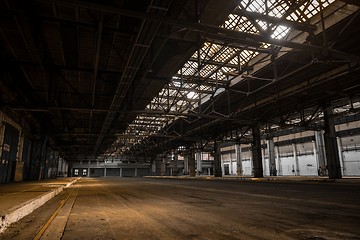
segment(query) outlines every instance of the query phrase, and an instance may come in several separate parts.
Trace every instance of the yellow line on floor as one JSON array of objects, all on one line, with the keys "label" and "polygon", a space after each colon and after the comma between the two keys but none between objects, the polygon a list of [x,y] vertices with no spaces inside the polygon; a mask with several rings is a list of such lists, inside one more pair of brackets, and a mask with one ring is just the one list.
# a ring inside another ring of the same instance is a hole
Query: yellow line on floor
[{"label": "yellow line on floor", "polygon": [[44,226],[43,226],[34,238],[33,240],[39,240],[46,230],[49,225],[50,225],[52,221],[56,216],[61,209],[65,204],[70,197],[70,196],[74,190],[73,188],[72,190],[66,198],[67,199],[62,200],[59,206],[56,210],[51,216]]}]

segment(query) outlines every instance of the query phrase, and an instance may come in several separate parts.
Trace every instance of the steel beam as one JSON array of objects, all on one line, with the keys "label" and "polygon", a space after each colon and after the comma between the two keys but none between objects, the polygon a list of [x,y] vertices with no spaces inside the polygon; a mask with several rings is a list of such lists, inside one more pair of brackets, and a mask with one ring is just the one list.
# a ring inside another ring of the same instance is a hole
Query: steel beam
[{"label": "steel beam", "polygon": [[263,14],[256,12],[250,12],[243,9],[235,9],[233,13],[240,16],[244,16],[251,19],[255,19],[278,25],[280,25],[303,31],[309,32],[313,32],[318,28],[314,25],[313,25],[305,23],[296,22],[281,18],[271,16]]},{"label": "steel beam", "polygon": [[[147,19],[143,19],[143,20],[133,45],[131,46],[129,55],[127,60],[124,66],[124,71],[122,75],[116,88],[116,91],[110,107],[111,110],[117,110],[122,106],[124,99],[139,68],[160,27],[160,23],[156,22],[148,21]],[[109,111],[104,121],[102,129],[98,139],[94,148],[94,155],[98,154],[101,145],[112,124],[117,117],[115,112]],[[96,11],[101,10],[99,11],[108,12],[100,8],[105,5],[98,5]],[[145,15],[149,15],[149,7]],[[171,4],[170,0],[167,4]],[[109,7],[108,10],[113,7]],[[162,13],[165,15],[165,11]],[[84,7],[88,9],[85,5]],[[86,5],[90,3],[86,3]]]},{"label": "steel beam", "polygon": [[[311,52],[323,52],[324,48],[316,45],[293,42],[285,40],[274,39],[267,36],[263,36],[244,32],[235,31],[212,25],[196,22],[190,22],[183,20],[179,21],[179,20],[170,18],[165,16],[161,16],[139,12],[129,11],[116,6],[107,6],[102,4],[90,3],[83,1],[61,0],[56,0],[55,2],[75,7],[79,7],[87,9],[91,9],[97,11],[102,11],[108,13],[115,14],[152,21],[167,25],[171,25],[206,34],[218,39],[223,39],[226,41],[231,41],[234,43],[244,44],[246,46],[262,45],[262,43],[266,43],[278,46],[296,49]],[[360,57],[354,55],[331,49],[328,49],[329,53],[334,56],[344,59],[350,59],[356,61],[360,61]]]},{"label": "steel beam", "polygon": [[[103,13],[100,13],[97,31],[96,36],[96,43],[94,57],[93,69],[94,67],[93,76],[92,95],[91,101],[91,105],[92,109],[94,108],[95,104],[95,99],[96,87],[98,72],[99,63],[100,51],[102,39],[102,33],[104,22],[104,17]],[[93,110],[90,111],[89,128],[90,133],[92,129],[93,114]]]},{"label": "steel beam", "polygon": [[[254,107],[259,107],[269,103],[275,100],[278,100],[296,93],[304,91],[309,88],[334,79],[339,76],[346,74],[357,66],[357,63],[353,62],[354,63],[345,64],[339,67],[333,69],[329,71],[318,76],[314,77],[296,85],[277,92],[267,96],[256,102],[240,108],[236,111],[236,115],[237,114],[243,111],[248,110]],[[278,80],[266,85],[267,86],[278,82]],[[259,91],[261,89],[256,89],[258,90],[252,92],[252,94]]]}]

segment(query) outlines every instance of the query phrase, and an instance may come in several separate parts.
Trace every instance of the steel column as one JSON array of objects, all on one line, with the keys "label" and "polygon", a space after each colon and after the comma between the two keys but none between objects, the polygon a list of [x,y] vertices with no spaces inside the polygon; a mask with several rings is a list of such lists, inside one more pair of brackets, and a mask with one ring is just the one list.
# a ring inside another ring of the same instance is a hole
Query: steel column
[{"label": "steel column", "polygon": [[299,176],[300,174],[299,163],[297,151],[297,146],[294,142],[292,145],[293,151],[293,155],[295,163],[294,174],[295,176]]},{"label": "steel column", "polygon": [[162,158],[161,167],[161,176],[166,176],[166,157],[164,157]]},{"label": "steel column", "polygon": [[194,147],[191,147],[189,157],[189,167],[190,177],[195,177],[196,174],[195,169],[195,151]]},{"label": "steel column", "polygon": [[276,146],[275,149],[277,164],[277,175],[281,176],[282,174],[282,165],[281,161],[280,152],[279,146]]},{"label": "steel column", "polygon": [[195,154],[196,166],[197,171],[197,175],[201,175],[202,173],[202,166],[201,151],[199,150],[197,150]]},{"label": "steel column", "polygon": [[262,155],[261,148],[261,140],[260,129],[259,125],[256,125],[252,127],[253,142],[252,143],[252,153],[253,159],[252,157],[253,165],[253,173],[254,177],[263,177]]},{"label": "steel column", "polygon": [[177,151],[173,151],[173,170],[172,175],[174,176],[178,176],[178,153]]},{"label": "steel column", "polygon": [[339,156],[336,137],[336,133],[334,120],[333,115],[333,111],[332,107],[328,107],[324,109],[324,122],[325,126],[324,127],[325,129],[324,138],[328,170],[329,178],[337,179],[342,178],[340,161]]},{"label": "steel column", "polygon": [[241,146],[240,144],[236,144],[235,147],[236,162],[237,164],[237,176],[242,176],[243,174],[242,164],[241,153]]},{"label": "steel column", "polygon": [[222,177],[221,162],[221,152],[220,143],[219,141],[215,141],[214,144],[214,177]]},{"label": "steel column", "polygon": [[341,174],[344,175],[345,175],[344,161],[343,148],[342,141],[341,137],[337,137],[337,141],[339,156],[340,163],[341,169]]},{"label": "steel column", "polygon": [[325,176],[327,175],[326,162],[325,146],[324,141],[324,136],[323,131],[315,131],[315,139],[316,149],[314,149],[314,153],[317,159],[318,169],[318,175],[321,176]]},{"label": "steel column", "polygon": [[267,142],[268,151],[269,163],[270,176],[277,176],[277,172],[275,158],[275,147],[273,139],[268,139]]},{"label": "steel column", "polygon": [[190,153],[186,152],[184,154],[184,164],[183,171],[183,175],[188,175],[189,173],[189,154]]}]

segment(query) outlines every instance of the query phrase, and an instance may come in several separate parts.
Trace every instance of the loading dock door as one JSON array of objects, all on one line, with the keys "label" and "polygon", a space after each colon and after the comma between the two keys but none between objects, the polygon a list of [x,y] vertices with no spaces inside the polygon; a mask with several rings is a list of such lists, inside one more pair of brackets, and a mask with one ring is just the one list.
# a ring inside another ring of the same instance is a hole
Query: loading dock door
[{"label": "loading dock door", "polygon": [[0,176],[0,183],[6,183],[13,182],[15,177],[16,163],[16,158],[18,146],[19,138],[19,131],[8,123],[6,123],[5,126],[4,138],[2,154],[1,153]]},{"label": "loading dock door", "polygon": [[0,183],[4,183],[6,182],[7,174],[9,159],[9,154],[10,146],[8,144],[4,144],[3,146],[3,150],[1,155],[0,170]]},{"label": "loading dock door", "polygon": [[150,169],[148,168],[138,168],[137,171],[137,176],[142,177],[142,176],[146,176],[150,175]]},{"label": "loading dock door", "polygon": [[122,171],[122,176],[125,177],[135,177],[135,168],[123,168]]}]

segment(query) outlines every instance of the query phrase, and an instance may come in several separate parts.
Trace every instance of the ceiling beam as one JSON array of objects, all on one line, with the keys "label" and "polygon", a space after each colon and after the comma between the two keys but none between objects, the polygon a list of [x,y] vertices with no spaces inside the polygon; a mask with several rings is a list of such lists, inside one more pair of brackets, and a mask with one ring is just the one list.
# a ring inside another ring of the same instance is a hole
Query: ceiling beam
[{"label": "ceiling beam", "polygon": [[[207,65],[207,64],[212,65],[227,67],[232,68],[238,68],[239,66],[235,64],[232,64],[228,63],[224,65],[224,63],[222,62],[213,61],[209,60],[202,60],[202,62],[200,63]],[[199,60],[195,58],[191,58],[187,61],[196,62]]]},{"label": "ceiling beam", "polygon": [[173,79],[173,81],[177,81],[180,82],[182,81],[186,83],[193,84],[202,85],[212,87],[227,87],[229,83],[228,81],[212,79],[210,78],[206,78],[198,76],[197,75],[195,79],[193,76],[189,75],[186,75],[176,74],[173,76],[180,78],[178,79]]},{"label": "ceiling beam", "polygon": [[185,86],[178,87],[171,85],[168,86],[168,87],[170,90],[183,91],[199,93],[208,94],[212,94],[215,92],[212,90],[203,90],[195,88],[196,89],[189,87],[183,87]]},{"label": "ceiling beam", "polygon": [[19,111],[45,112],[53,110],[57,110],[76,111],[90,112],[90,111],[103,113],[104,112],[109,112],[109,111],[117,113],[117,112],[125,114],[135,114],[139,116],[148,116],[171,117],[194,117],[216,119],[221,119],[231,121],[237,121],[246,122],[250,123],[252,121],[244,120],[239,120],[239,118],[234,119],[234,118],[224,116],[220,116],[215,114],[201,114],[181,112],[168,111],[152,110],[142,110],[126,111],[122,111],[118,110],[118,111],[107,109],[97,109],[99,108],[94,109],[88,108],[66,107],[38,107],[30,108],[22,107],[18,107],[12,106],[14,107],[8,107],[12,110]]},{"label": "ceiling beam", "polygon": [[233,14],[235,14],[239,16],[244,16],[251,19],[255,19],[278,25],[280,25],[307,32],[313,32],[318,28],[314,25],[310,24],[297,22],[288,20],[259,13],[255,12],[250,12],[239,8],[234,10]]},{"label": "ceiling beam", "polygon": [[[104,22],[104,16],[102,12],[101,11],[99,18],[98,26],[96,34],[96,43],[94,55],[94,59],[93,68],[94,68],[93,75],[92,95],[91,101],[91,105],[92,109],[94,108],[95,104],[96,85],[97,81],[99,63],[100,51],[102,39],[102,33]],[[93,110],[91,110],[90,112],[89,127],[89,131],[93,130],[92,129],[93,115]]]},{"label": "ceiling beam", "polygon": [[[237,109],[234,113],[234,115],[237,114],[241,115],[242,112],[255,108],[258,108],[262,106],[278,100],[289,96],[293,96],[298,93],[315,86],[335,79],[349,73],[350,71],[359,64],[355,63],[345,64],[329,71],[307,80],[303,82],[274,93],[268,97],[264,97],[260,100],[256,102],[250,104],[246,106],[242,106]],[[318,104],[315,101],[314,104]]]},{"label": "ceiling beam", "polygon": [[[63,0],[55,0],[58,4],[63,4],[74,7],[80,7],[86,9],[91,9],[97,11],[102,11],[108,13],[115,14],[152,21],[158,22],[162,24],[175,26],[197,32],[203,33],[214,38],[221,39],[235,43],[243,44],[245,46],[261,46],[264,42],[272,45],[302,50],[303,51],[323,53],[324,47],[311,44],[306,44],[284,40],[275,39],[268,36],[264,36],[243,32],[226,29],[221,27],[197,22],[189,22],[189,21],[173,19],[165,16],[154,15],[140,12],[136,12],[123,9],[117,6],[92,3],[83,1]],[[360,57],[354,55],[331,49],[327,49],[331,55],[344,59],[360,62]]]}]

